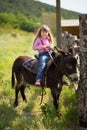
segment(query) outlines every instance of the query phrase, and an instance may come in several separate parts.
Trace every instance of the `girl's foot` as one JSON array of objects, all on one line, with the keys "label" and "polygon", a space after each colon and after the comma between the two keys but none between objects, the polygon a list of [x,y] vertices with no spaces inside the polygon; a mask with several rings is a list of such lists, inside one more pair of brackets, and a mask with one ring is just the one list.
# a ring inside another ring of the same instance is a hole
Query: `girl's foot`
[{"label": "girl's foot", "polygon": [[40,80],[37,80],[35,83],[36,86],[40,86],[41,85]]}]

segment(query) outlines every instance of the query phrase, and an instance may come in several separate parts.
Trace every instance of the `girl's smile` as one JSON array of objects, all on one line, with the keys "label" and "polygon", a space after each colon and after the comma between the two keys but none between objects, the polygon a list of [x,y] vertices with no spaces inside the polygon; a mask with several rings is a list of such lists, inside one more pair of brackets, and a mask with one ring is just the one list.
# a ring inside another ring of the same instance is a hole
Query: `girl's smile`
[{"label": "girl's smile", "polygon": [[48,32],[46,31],[41,31],[41,34],[42,38],[47,38],[48,36]]}]

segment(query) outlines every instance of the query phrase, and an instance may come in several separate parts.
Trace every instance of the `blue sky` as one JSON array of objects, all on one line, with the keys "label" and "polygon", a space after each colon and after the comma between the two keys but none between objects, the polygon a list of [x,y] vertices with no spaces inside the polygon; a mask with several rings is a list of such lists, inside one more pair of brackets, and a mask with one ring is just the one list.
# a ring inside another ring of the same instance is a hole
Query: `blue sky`
[{"label": "blue sky", "polygon": [[[67,9],[68,10],[75,11],[81,13],[87,14],[87,0],[60,0],[61,4],[61,8]],[[56,0],[35,0],[38,1],[52,5],[56,6]]]}]

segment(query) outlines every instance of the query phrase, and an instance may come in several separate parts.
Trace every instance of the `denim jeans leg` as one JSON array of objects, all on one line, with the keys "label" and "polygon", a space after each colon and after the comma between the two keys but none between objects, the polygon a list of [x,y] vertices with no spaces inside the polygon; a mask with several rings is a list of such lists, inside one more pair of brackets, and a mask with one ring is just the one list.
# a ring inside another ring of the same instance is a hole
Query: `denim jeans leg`
[{"label": "denim jeans leg", "polygon": [[49,59],[50,58],[48,54],[46,55],[47,54],[43,55],[40,55],[39,58],[39,62],[40,62],[37,75],[36,78],[36,80],[39,80],[37,79],[42,80],[43,74],[46,64]]}]

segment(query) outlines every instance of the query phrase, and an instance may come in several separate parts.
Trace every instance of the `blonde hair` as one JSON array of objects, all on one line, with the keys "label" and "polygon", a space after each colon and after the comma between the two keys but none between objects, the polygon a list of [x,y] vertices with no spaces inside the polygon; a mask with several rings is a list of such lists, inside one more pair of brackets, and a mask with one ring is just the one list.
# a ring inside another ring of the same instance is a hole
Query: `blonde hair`
[{"label": "blonde hair", "polygon": [[48,33],[48,41],[49,39],[50,43],[53,43],[53,38],[50,28],[46,25],[45,24],[41,26],[38,31],[36,35],[36,37],[34,41],[35,42],[38,37],[41,37],[41,31],[47,31]]}]

